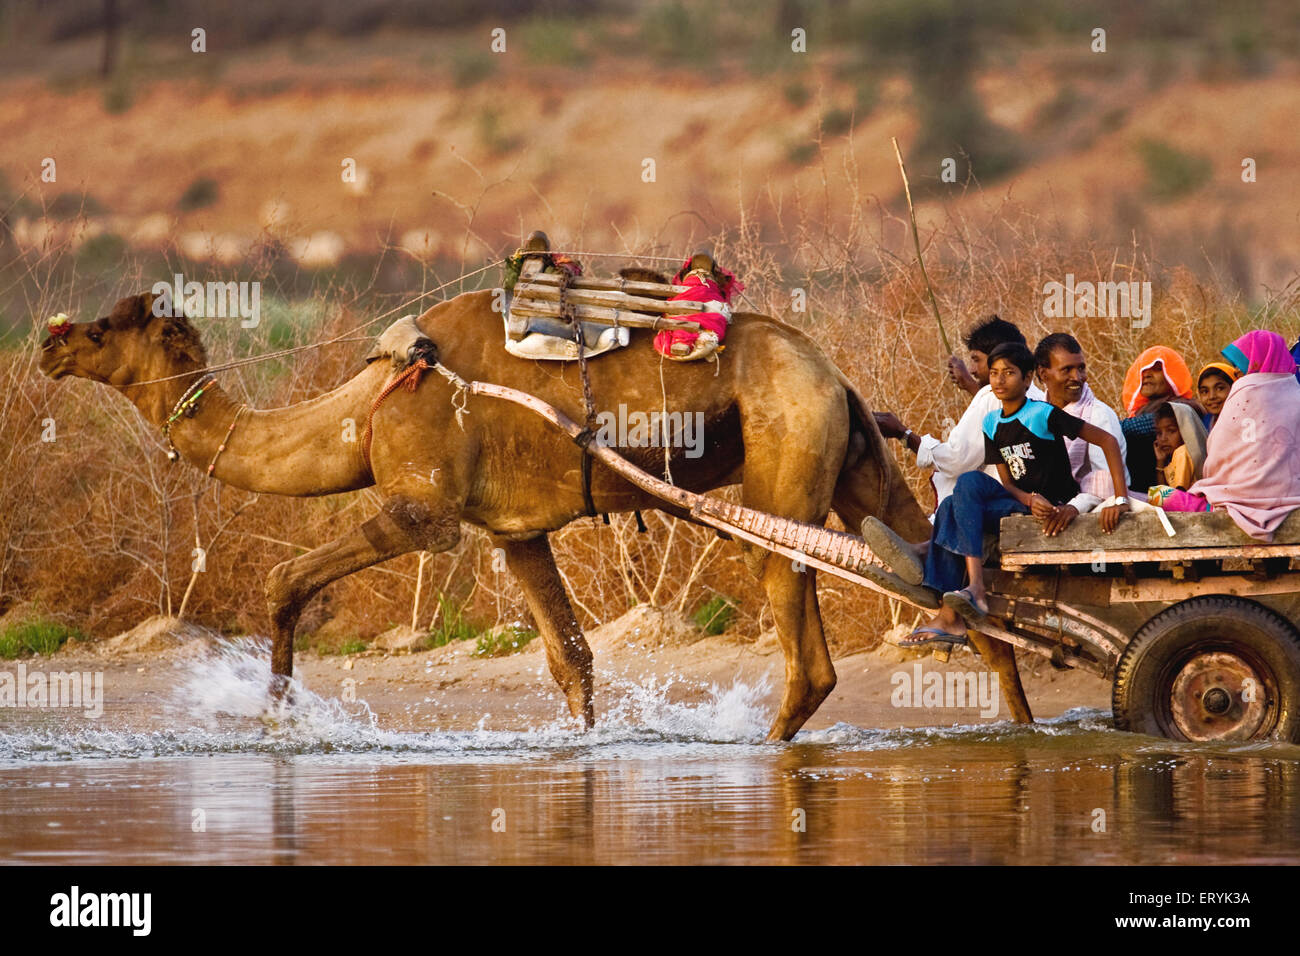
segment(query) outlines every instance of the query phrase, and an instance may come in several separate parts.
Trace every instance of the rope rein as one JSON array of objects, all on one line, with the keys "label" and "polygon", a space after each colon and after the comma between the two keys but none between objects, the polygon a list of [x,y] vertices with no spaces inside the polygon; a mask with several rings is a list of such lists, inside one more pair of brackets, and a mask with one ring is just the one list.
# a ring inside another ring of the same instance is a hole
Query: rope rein
[{"label": "rope rein", "polygon": [[470,387],[468,382],[437,360],[430,362],[424,357],[420,357],[390,380],[372,403],[367,418],[362,444],[362,452],[367,468],[371,468],[371,447],[373,436],[373,419],[378,409],[387,397],[400,387],[405,387],[408,392],[415,392],[425,371],[434,370],[444,377],[454,389],[451,403],[458,426],[464,431],[463,416],[468,413],[467,398]]},{"label": "rope rein", "polygon": [[435,362],[432,368],[452,385],[454,390],[452,404],[457,424],[464,432],[463,416],[468,413],[467,402],[470,386],[463,378],[440,362]]},{"label": "rope rein", "polygon": [[351,337],[365,328],[406,309],[413,304],[428,296],[494,268],[498,268],[501,263],[494,261],[478,269],[423,292],[411,299],[352,328],[328,340],[278,350],[228,362],[146,381],[133,383],[130,387],[137,387],[170,381],[196,374],[201,375],[236,368],[347,341],[370,341],[370,337]]},{"label": "rope rein", "polygon": [[380,405],[396,389],[405,385],[408,391],[414,392],[418,386],[422,374],[431,367],[424,358],[420,359],[392,378],[374,400],[368,413],[362,445],[363,456],[367,467],[371,467],[370,451],[373,429],[373,418]]}]

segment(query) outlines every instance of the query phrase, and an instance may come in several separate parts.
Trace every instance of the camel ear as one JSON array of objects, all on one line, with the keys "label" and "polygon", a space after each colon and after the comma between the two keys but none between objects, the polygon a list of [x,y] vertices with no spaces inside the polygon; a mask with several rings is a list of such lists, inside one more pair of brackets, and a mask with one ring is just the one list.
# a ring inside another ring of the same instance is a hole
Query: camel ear
[{"label": "camel ear", "polygon": [[153,316],[152,310],[156,296],[151,292],[120,299],[108,316],[109,326],[116,330],[120,330],[132,327],[141,327],[147,324]]}]

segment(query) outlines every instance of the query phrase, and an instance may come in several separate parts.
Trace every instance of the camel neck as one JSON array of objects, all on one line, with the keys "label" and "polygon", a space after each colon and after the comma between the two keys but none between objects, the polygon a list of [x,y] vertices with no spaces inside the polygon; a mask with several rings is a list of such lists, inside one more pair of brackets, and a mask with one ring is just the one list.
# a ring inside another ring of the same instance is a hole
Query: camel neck
[{"label": "camel neck", "polygon": [[[229,447],[233,433],[232,424],[237,425],[237,418],[246,418],[246,413],[241,414],[241,404],[234,402],[220,385],[205,376],[197,382],[206,382],[188,410],[178,409],[175,402],[160,427],[165,427],[167,418],[176,415],[170,426],[169,435],[172,444],[185,460],[209,473],[213,477],[227,482],[230,469],[216,470]],[[177,396],[177,403],[184,397],[183,393]]]},{"label": "camel neck", "polygon": [[[187,462],[225,484],[251,491],[297,496],[330,494],[365,487],[373,482],[361,454],[359,443],[374,386],[365,372],[327,394],[291,406],[268,410],[255,410],[234,399],[218,381],[206,386],[189,414],[181,414],[170,426],[171,443]],[[194,379],[187,377],[166,393],[168,401],[154,400],[145,416],[160,428]]]}]

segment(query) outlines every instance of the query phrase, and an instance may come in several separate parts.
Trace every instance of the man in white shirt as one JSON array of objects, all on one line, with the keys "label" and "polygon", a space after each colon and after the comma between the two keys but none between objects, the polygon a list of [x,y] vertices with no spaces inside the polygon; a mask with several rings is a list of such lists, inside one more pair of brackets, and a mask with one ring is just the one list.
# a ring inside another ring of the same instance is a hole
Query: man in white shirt
[{"label": "man in white shirt", "polygon": [[[985,445],[982,424],[987,412],[1003,407],[989,387],[987,357],[998,345],[1008,342],[1026,345],[1025,337],[1014,324],[991,315],[970,329],[962,339],[970,354],[969,368],[956,356],[949,357],[948,370],[953,382],[974,396],[961,418],[943,441],[930,435],[919,435],[908,428],[892,412],[876,412],[875,418],[883,436],[904,440],[917,455],[918,467],[934,469],[931,478],[936,495],[936,506],[951,494],[960,475],[969,471],[983,470],[994,478],[998,477],[996,466],[984,466]],[[1046,400],[1046,396],[1037,385],[1031,385],[1027,394],[1030,399]]]},{"label": "man in white shirt", "polygon": [[[1117,415],[1112,408],[1096,399],[1086,381],[1086,362],[1080,344],[1069,333],[1052,333],[1041,340],[1035,350],[1038,377],[1046,389],[1047,402],[1112,434],[1119,444],[1121,461],[1126,458],[1126,441]],[[1101,450],[1080,439],[1066,439],[1065,443],[1073,474],[1081,491],[1067,503],[1057,506],[1054,514],[1044,521],[1044,533],[1054,535],[1065,529],[1078,514],[1091,512],[1113,494],[1127,495],[1127,489],[1114,490],[1108,465]],[[1126,467],[1125,478],[1127,486],[1129,476]]]}]

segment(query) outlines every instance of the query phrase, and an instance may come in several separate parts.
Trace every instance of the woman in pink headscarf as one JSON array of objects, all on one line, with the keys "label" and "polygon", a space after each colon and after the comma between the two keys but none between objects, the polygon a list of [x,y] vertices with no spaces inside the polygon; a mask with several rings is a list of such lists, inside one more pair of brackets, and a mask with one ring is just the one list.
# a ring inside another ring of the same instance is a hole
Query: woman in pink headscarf
[{"label": "woman in pink headscarf", "polygon": [[1209,435],[1202,479],[1185,492],[1173,491],[1161,505],[1171,511],[1226,510],[1241,529],[1260,541],[1271,542],[1275,531],[1291,511],[1300,509],[1300,383],[1295,376],[1297,366],[1282,336],[1269,331],[1256,329],[1221,350],[1226,359],[1245,374],[1232,385],[1215,428]]}]

